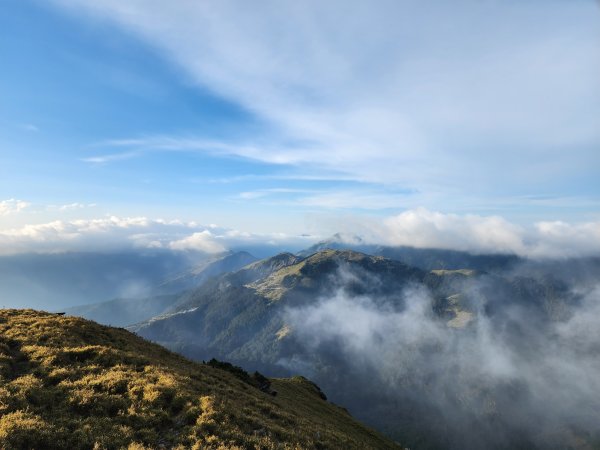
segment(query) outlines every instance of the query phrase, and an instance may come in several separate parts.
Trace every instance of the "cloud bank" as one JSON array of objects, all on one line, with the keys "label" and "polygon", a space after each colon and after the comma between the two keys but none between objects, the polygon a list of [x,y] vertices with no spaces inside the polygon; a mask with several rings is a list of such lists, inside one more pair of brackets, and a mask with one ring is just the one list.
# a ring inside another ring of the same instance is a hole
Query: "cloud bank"
[{"label": "cloud bank", "polygon": [[[552,300],[536,294],[533,298],[508,299],[503,291],[494,286],[494,280],[482,278],[470,282],[461,297],[460,303],[469,305],[475,317],[465,328],[449,326],[448,318],[435,316],[433,295],[423,286],[409,286],[393,298],[353,295],[344,281],[351,275],[341,273],[334,281],[339,287],[335,293],[307,306],[288,309],[285,319],[295,337],[295,342],[304,347],[307,360],[300,359],[284,361],[293,370],[310,370],[316,381],[363,419],[406,439],[419,435],[443,448],[479,449],[484,448],[522,448],[515,445],[526,443],[526,448],[566,448],[581,440],[576,435],[581,434],[592,442],[599,436],[600,384],[597,376],[600,366],[597,356],[600,337],[596,324],[600,317],[600,287],[595,279],[581,279],[558,296],[567,306],[559,319],[538,306]],[[354,275],[353,283],[377,283],[374,279]],[[328,364],[336,368],[336,375],[328,372]],[[415,447],[424,445],[423,440],[416,440]]]},{"label": "cloud bank", "polygon": [[294,248],[310,245],[316,238],[307,236],[294,236],[283,233],[277,234],[256,234],[210,225],[206,226],[195,223],[176,220],[149,219],[145,217],[125,218],[114,216],[104,218],[67,221],[57,220],[52,222],[25,226],[6,230],[0,230],[0,254],[37,253],[52,253],[72,251],[101,251],[138,249],[165,249],[179,251],[198,251],[206,253],[219,253],[229,249],[258,246],[279,248],[288,246]]},{"label": "cloud bank", "polygon": [[463,251],[477,254],[490,253],[512,254],[530,258],[564,258],[600,255],[600,221],[573,223],[558,221],[541,221],[528,225],[516,224],[498,215],[454,214],[432,211],[425,208],[415,208],[381,219],[368,218],[348,215],[342,221],[328,220],[327,228],[339,231],[335,237],[338,241],[351,245],[368,244],[372,245],[405,246],[420,248],[432,248]]},{"label": "cloud bank", "polygon": [[208,253],[217,253],[225,251],[225,247],[221,243],[216,242],[215,237],[208,229],[200,232],[196,232],[191,235],[179,240],[173,241],[169,243],[169,248],[176,250],[196,250]]},{"label": "cloud bank", "polygon": [[[338,239],[350,245],[364,244],[457,250],[475,253],[495,253],[512,254],[532,258],[562,258],[600,256],[600,222],[574,223],[556,222],[539,222],[529,226],[517,225],[499,216],[488,216],[448,214],[417,208],[379,220],[358,216],[328,224],[326,228],[339,227]],[[159,248],[177,251],[198,251],[208,253],[218,253],[226,250],[262,246],[275,249],[302,249],[325,237],[322,232],[299,236],[282,233],[261,234],[221,227],[174,220],[151,219],[143,217],[125,218],[112,216],[97,219],[65,221],[61,220],[0,231],[0,254],[35,252],[89,251],[94,250]]]}]

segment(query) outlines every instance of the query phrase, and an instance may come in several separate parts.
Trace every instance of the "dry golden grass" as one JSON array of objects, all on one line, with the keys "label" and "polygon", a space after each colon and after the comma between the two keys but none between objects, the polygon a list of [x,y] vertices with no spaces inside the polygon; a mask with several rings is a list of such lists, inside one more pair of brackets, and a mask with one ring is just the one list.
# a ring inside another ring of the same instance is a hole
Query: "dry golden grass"
[{"label": "dry golden grass", "polygon": [[298,286],[300,287],[309,288],[313,285],[313,278],[304,273],[307,267],[313,266],[325,263],[334,262],[336,257],[340,257],[347,262],[368,260],[373,262],[386,260],[382,257],[366,255],[358,252],[343,250],[344,251],[336,250],[326,249],[312,255],[303,260],[291,265],[280,268],[265,278],[249,284],[246,286],[255,290],[262,296],[272,301],[279,301],[289,291]]},{"label": "dry golden grass", "polygon": [[162,448],[192,449],[338,449],[399,448],[395,444],[356,422],[343,410],[321,399],[313,385],[302,378],[275,380],[272,387],[280,393],[275,398],[220,369],[192,362],[121,329],[106,327],[81,319],[28,310],[0,310],[0,449],[125,449],[136,450]]}]

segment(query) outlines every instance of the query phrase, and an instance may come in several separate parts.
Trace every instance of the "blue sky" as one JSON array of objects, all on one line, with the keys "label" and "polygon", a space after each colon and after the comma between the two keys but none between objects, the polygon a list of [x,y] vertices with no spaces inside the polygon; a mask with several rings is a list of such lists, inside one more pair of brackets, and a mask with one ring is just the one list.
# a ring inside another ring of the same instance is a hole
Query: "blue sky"
[{"label": "blue sky", "polygon": [[359,223],[362,230],[371,228],[372,221],[389,221],[413,211],[462,217],[500,217],[512,226],[529,227],[556,220],[575,226],[600,222],[600,6],[592,0],[557,1],[367,1],[241,2],[74,0],[4,0],[0,5],[0,202],[0,230],[20,230],[29,225],[118,217],[141,217],[208,224],[251,233],[324,234]]}]

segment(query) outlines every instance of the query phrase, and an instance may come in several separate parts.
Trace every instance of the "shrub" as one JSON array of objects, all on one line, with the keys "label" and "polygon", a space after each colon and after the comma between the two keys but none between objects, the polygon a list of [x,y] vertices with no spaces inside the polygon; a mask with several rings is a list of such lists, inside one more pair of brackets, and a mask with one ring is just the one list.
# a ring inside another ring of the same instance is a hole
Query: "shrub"
[{"label": "shrub", "polygon": [[0,447],[6,450],[16,449],[47,448],[53,448],[51,426],[40,417],[36,415],[22,411],[16,411],[0,417]]}]

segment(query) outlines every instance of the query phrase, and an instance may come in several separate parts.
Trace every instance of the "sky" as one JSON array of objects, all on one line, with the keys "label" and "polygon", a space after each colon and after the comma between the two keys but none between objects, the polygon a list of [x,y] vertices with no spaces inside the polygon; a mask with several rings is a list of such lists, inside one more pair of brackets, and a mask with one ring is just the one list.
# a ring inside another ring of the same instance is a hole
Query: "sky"
[{"label": "sky", "polygon": [[474,251],[501,251],[532,255],[600,251],[600,5],[595,0],[319,1],[236,1],[2,0],[0,10],[0,253],[101,247],[104,243],[218,251],[243,241],[309,242],[339,231],[394,245],[442,246]]}]

